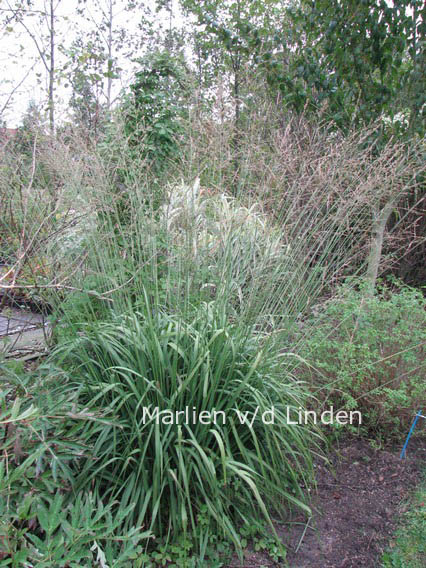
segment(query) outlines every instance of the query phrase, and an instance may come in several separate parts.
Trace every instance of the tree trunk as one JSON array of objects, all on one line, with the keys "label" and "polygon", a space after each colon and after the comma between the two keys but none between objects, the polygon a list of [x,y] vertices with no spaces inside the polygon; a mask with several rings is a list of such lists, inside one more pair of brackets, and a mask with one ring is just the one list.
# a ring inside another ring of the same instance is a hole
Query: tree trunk
[{"label": "tree trunk", "polygon": [[383,241],[385,229],[390,216],[395,206],[395,200],[392,199],[386,203],[382,209],[378,208],[379,207],[373,209],[373,222],[371,240],[366,275],[366,281],[367,285],[366,294],[371,297],[374,295],[375,287],[378,275],[382,253]]},{"label": "tree trunk", "polygon": [[50,132],[53,136],[55,129],[54,102],[54,90],[55,68],[55,26],[54,28],[55,21],[54,4],[53,0],[50,0],[50,54],[49,77],[48,103],[49,109],[49,122]]},{"label": "tree trunk", "polygon": [[[240,129],[240,113],[241,109],[240,92],[240,83],[241,57],[239,47],[231,57],[234,76],[233,90],[234,102],[234,130],[232,138],[233,163],[234,177],[232,186],[234,195],[238,193],[239,188],[240,166],[240,138],[241,134]],[[241,16],[241,6],[239,1],[237,2],[238,10],[238,22],[240,22]]]},{"label": "tree trunk", "polygon": [[111,104],[112,79],[113,64],[112,57],[112,35],[113,13],[113,0],[110,0],[109,5],[109,13],[108,30],[109,28],[108,37],[108,67],[107,90],[107,109],[110,110]]}]

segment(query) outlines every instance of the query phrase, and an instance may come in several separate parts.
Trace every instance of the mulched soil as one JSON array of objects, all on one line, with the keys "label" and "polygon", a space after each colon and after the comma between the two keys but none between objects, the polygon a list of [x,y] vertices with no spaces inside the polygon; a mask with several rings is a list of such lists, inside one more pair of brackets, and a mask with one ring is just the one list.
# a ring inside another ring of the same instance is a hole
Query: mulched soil
[{"label": "mulched soil", "polygon": [[[276,527],[278,533],[286,545],[289,568],[379,568],[383,551],[388,547],[397,526],[398,517],[401,513],[401,505],[419,482],[426,465],[426,439],[411,439],[406,456],[402,461],[399,457],[400,448],[376,450],[366,441],[358,440],[347,443],[330,457],[332,467],[317,464],[317,491],[311,504],[314,514],[302,539],[306,519],[300,517],[291,520],[302,524],[284,524]],[[278,567],[267,555],[247,551],[242,567],[247,568]],[[236,559],[232,562],[231,567],[242,566]]]}]

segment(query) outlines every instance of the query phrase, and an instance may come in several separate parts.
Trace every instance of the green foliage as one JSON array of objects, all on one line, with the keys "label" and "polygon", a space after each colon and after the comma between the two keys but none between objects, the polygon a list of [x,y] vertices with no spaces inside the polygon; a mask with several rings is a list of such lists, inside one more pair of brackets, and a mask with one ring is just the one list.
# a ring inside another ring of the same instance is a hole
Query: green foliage
[{"label": "green foliage", "polygon": [[244,548],[250,543],[255,552],[266,552],[273,561],[277,563],[285,561],[285,556],[283,556],[283,551],[277,544],[276,540],[266,535],[262,529],[261,525],[258,523],[251,523],[253,524],[246,523],[240,530],[242,538],[242,545]]},{"label": "green foliage", "polygon": [[[212,533],[242,549],[237,526],[247,519],[256,520],[261,514],[271,526],[270,513],[284,514],[283,502],[307,510],[302,485],[309,483],[312,470],[310,448],[316,435],[310,426],[288,426],[285,419],[286,406],[303,405],[305,395],[299,384],[290,377],[281,377],[278,353],[266,345],[248,329],[231,323],[213,304],[201,306],[189,320],[153,310],[147,301],[141,311],[117,317],[113,322],[81,326],[78,336],[60,347],[54,355],[56,360],[63,357],[74,381],[80,385],[79,404],[90,412],[103,415],[103,422],[88,422],[82,436],[88,450],[76,473],[75,491],[87,490],[92,487],[108,501],[118,501],[123,509],[134,503],[136,507],[123,524],[123,530],[143,525],[161,539],[188,535],[200,552]],[[175,412],[190,409],[189,423],[171,424],[156,420],[154,410]],[[215,424],[203,424],[191,417],[194,406],[198,415],[203,411],[224,411],[225,422],[219,414]],[[258,417],[273,406],[275,410],[275,425],[267,425]],[[253,418],[258,407],[258,414],[252,426],[240,422],[236,409]],[[199,520],[200,511],[204,511],[204,524]]]},{"label": "green foliage", "polygon": [[34,381],[34,377],[17,374],[15,369],[3,365],[0,369],[3,384],[11,385],[0,394],[0,421],[4,430],[0,446],[2,457],[0,464],[0,566],[16,567],[31,564],[46,568],[55,567],[91,567],[96,562],[129,568],[142,551],[141,545],[150,534],[131,527],[124,535],[118,528],[133,507],[113,512],[114,503],[103,504],[99,496],[91,492],[77,495],[71,493],[72,476],[68,463],[82,454],[83,448],[75,439],[83,418],[72,413],[73,405],[73,392],[65,394],[58,386],[61,381],[51,368],[38,371],[43,380]]},{"label": "green foliage", "polygon": [[422,39],[424,24],[420,16],[422,3],[417,0],[403,0],[390,4],[384,0],[378,2],[374,0],[341,2],[337,0],[307,0],[298,8],[290,11],[293,21],[295,37],[298,49],[287,71],[270,74],[270,79],[280,88],[286,99],[300,112],[308,103],[318,110],[326,100],[328,116],[341,127],[369,123],[384,115],[392,117],[402,111],[406,111],[412,131],[424,132],[424,125],[421,118],[424,112],[424,62],[425,54]]},{"label": "green foliage", "polygon": [[214,50],[217,41],[226,54],[222,64],[230,63],[234,70],[241,65],[244,58],[250,60],[256,53],[256,49],[260,47],[265,36],[269,34],[273,18],[279,11],[279,2],[272,0],[267,0],[263,2],[255,1],[248,3],[239,1],[226,4],[217,0],[205,0],[198,2],[191,0],[182,0],[183,8],[198,17],[198,24],[203,26],[203,30],[198,37],[199,45],[202,49],[204,58],[208,60],[208,52]]},{"label": "green foliage", "polygon": [[242,133],[238,131],[243,125],[249,107],[256,108],[256,92],[263,80],[257,81],[257,76],[262,77],[264,73],[259,73],[263,62],[270,58],[275,45],[272,39],[281,29],[285,17],[284,2],[275,0],[254,0],[247,2],[239,0],[227,3],[219,0],[180,0],[185,12],[197,16],[198,24],[193,34],[194,42],[194,50],[197,55],[197,77],[202,96],[207,100],[211,97],[210,90],[215,84],[226,85],[233,98],[233,118],[235,130],[233,143],[235,154],[234,164],[238,167],[238,151]]},{"label": "green foliage", "polygon": [[419,291],[407,287],[399,283],[394,283],[395,289],[390,291],[387,287],[381,287],[377,296],[372,298],[366,297],[362,289],[357,292],[350,288],[343,288],[339,297],[329,301],[306,326],[300,353],[310,366],[300,370],[300,376],[308,379],[314,392],[320,393],[327,402],[336,408],[359,409],[362,414],[362,432],[386,433],[387,437],[396,436],[406,433],[415,413],[425,403],[424,390],[426,324],[426,300]]},{"label": "green foliage", "polygon": [[385,568],[423,568],[426,562],[426,509],[425,505],[426,497],[426,484],[423,482],[413,499],[409,509],[402,518],[403,522],[400,527],[392,544],[384,554],[382,558],[382,566]]},{"label": "green foliage", "polygon": [[[78,325],[80,322],[95,321],[102,319],[108,314],[108,308],[101,294],[106,285],[105,279],[91,275],[85,277],[81,283],[81,290],[75,291],[64,297],[58,308],[52,316],[53,321],[59,322],[62,317],[64,317],[67,325]],[[54,329],[56,336],[56,341],[60,342],[60,338],[67,335],[67,326],[59,326]]]},{"label": "green foliage", "polygon": [[160,566],[167,566],[171,568],[202,568],[207,565],[210,568],[220,568],[225,567],[232,555],[232,545],[221,537],[213,532],[205,534],[206,527],[210,524],[206,506],[200,508],[200,512],[197,517],[197,521],[199,525],[197,532],[198,537],[203,539],[203,549],[199,551],[194,544],[194,540],[190,534],[182,534],[175,537],[172,542],[168,542],[167,538],[159,541],[156,539],[156,546],[146,550],[141,556],[143,560],[145,568],[152,568]]},{"label": "green foliage", "polygon": [[[103,70],[107,57],[98,41],[90,40],[86,42],[79,36],[68,50],[64,50],[67,56],[66,70],[64,72],[67,80],[69,80],[72,88],[72,93],[70,101],[70,107],[74,115],[74,124],[84,127],[95,136],[105,117],[105,108],[100,104],[103,82],[108,75]],[[112,78],[116,76],[111,72]]]},{"label": "green foliage", "polygon": [[139,61],[141,69],[136,73],[135,80],[131,87],[132,97],[125,108],[126,120],[126,133],[130,138],[130,145],[136,148],[157,168],[161,169],[166,159],[176,154],[179,147],[179,135],[183,133],[181,120],[185,114],[185,97],[187,93],[187,74],[183,58],[179,56],[173,56],[167,51],[157,51],[147,55]]},{"label": "green foliage", "polygon": [[[1,258],[15,267],[9,278],[54,302],[57,325],[53,336],[58,345],[46,364],[30,375],[21,364],[8,362],[0,367],[6,387],[0,396],[2,427],[0,477],[0,566],[79,566],[220,568],[235,547],[240,553],[248,544],[282,564],[286,554],[273,531],[272,518],[295,506],[308,512],[304,492],[312,481],[312,454],[322,439],[313,425],[286,425],[286,407],[303,407],[312,399],[283,363],[290,349],[308,361],[295,370],[329,404],[363,410],[364,432],[403,433],[423,400],[425,299],[403,285],[368,299],[349,288],[326,303],[311,322],[304,319],[317,298],[332,295],[337,282],[360,267],[371,222],[369,207],[383,198],[382,188],[399,187],[413,174],[411,168],[398,178],[393,145],[382,155],[365,142],[374,129],[346,138],[333,127],[326,131],[279,113],[283,102],[297,111],[325,109],[332,121],[345,128],[382,117],[386,134],[421,131],[423,43],[417,43],[423,25],[415,15],[420,2],[305,2],[289,27],[287,2],[277,0],[242,2],[182,0],[181,5],[199,19],[194,37],[199,91],[190,101],[190,72],[182,55],[172,55],[172,25],[166,41],[170,50],[148,49],[122,108],[108,111],[111,118],[95,147],[74,140],[69,130],[65,144],[44,135],[39,113],[31,105],[14,152],[3,153],[0,172]],[[110,83],[118,71],[112,52],[107,55],[96,33],[70,47],[68,67],[73,90],[71,105],[79,121],[96,131],[102,83]],[[226,412],[226,423],[174,425],[144,417],[143,408]],[[274,407],[275,424],[264,424],[258,414]],[[255,419],[252,426],[239,420],[236,409]],[[100,32],[112,31],[112,20],[103,22]],[[271,112],[264,90],[268,89],[275,103]],[[203,101],[218,98],[212,111]],[[198,126],[185,131],[188,118]],[[172,2],[157,2],[169,8],[172,23]],[[112,43],[126,44],[121,33]]]},{"label": "green foliage", "polygon": [[[96,561],[102,566],[110,565],[130,568],[140,556],[143,550],[139,543],[148,537],[149,533],[142,533],[134,528],[122,537],[116,529],[123,522],[123,518],[132,508],[120,510],[118,514],[112,514],[113,503],[105,506],[99,498],[90,494],[77,496],[70,505],[66,506],[64,497],[57,489],[53,496],[46,491],[39,495],[31,493],[19,495],[23,500],[13,512],[2,508],[2,520],[0,524],[0,538],[3,537],[3,544],[0,548],[0,566],[21,566],[29,562],[35,563],[42,568],[61,567],[92,567]],[[6,484],[10,481],[7,475],[2,481]]]},{"label": "green foliage", "polygon": [[71,504],[66,505],[64,495],[52,485],[53,496],[46,489],[39,495],[34,484],[25,495],[21,489],[19,496],[21,502],[11,501],[6,508],[7,496],[18,484],[14,477],[11,487],[11,479],[14,473],[13,469],[4,476],[0,470],[0,490],[5,498],[0,508],[2,517],[0,523],[0,566],[19,567],[31,562],[42,568],[61,567],[79,568],[84,567],[91,568],[97,561],[102,566],[111,565],[124,568],[141,565],[136,563],[143,550],[141,544],[150,535],[133,528],[123,536],[117,529],[132,508],[120,510],[117,514],[112,513],[113,503],[105,506],[99,498],[89,494],[76,496]]}]

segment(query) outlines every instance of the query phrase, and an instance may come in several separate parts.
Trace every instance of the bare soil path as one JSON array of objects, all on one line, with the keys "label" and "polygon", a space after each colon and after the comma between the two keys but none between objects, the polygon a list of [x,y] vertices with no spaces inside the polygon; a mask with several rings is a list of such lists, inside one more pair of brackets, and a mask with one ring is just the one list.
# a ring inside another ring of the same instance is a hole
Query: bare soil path
[{"label": "bare soil path", "polygon": [[[401,460],[399,456],[400,448],[376,450],[366,441],[358,440],[350,442],[331,455],[332,468],[317,465],[317,477],[318,489],[312,503],[314,515],[303,537],[305,519],[301,517],[292,519],[302,524],[281,525],[276,527],[288,551],[287,557],[290,568],[379,568],[383,552],[391,542],[404,501],[419,482],[426,468],[426,439],[410,439],[406,458]],[[243,568],[277,567],[266,555],[247,552]],[[231,566],[242,566],[236,560]]]}]

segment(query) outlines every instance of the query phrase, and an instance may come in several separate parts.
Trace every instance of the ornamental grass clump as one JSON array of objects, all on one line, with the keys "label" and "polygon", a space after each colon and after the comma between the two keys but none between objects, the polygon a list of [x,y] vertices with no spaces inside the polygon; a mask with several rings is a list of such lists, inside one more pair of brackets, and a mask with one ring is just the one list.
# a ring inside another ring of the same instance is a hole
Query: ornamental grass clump
[{"label": "ornamental grass clump", "polygon": [[296,260],[290,252],[290,248],[284,241],[281,229],[274,225],[263,211],[260,202],[245,202],[225,193],[215,193],[200,186],[198,178],[192,185],[174,185],[168,192],[166,201],[160,210],[157,225],[157,233],[161,228],[167,236],[169,267],[181,264],[184,258],[189,272],[186,276],[198,296],[213,297],[228,304],[228,309],[234,310],[236,318],[253,311],[258,325],[264,325],[265,316],[263,308],[268,304],[275,289],[281,288],[281,294],[277,294],[274,308],[282,316],[289,308],[287,300],[294,292],[294,278],[289,275],[294,273]]},{"label": "ornamental grass clump", "polygon": [[273,531],[271,516],[283,516],[294,506],[309,512],[303,488],[312,482],[312,449],[321,440],[311,425],[287,425],[286,409],[305,405],[306,397],[302,385],[289,376],[280,376],[280,355],[250,329],[229,323],[225,314],[212,303],[200,306],[188,320],[157,311],[153,314],[147,302],[143,311],[117,316],[114,321],[87,325],[81,329],[78,337],[61,346],[55,356],[60,357],[80,390],[80,405],[99,419],[87,422],[83,438],[87,450],[75,473],[75,491],[95,490],[107,502],[118,502],[120,509],[135,505],[123,528],[143,526],[159,539],[174,539],[183,534],[192,539],[196,546],[202,547],[212,534],[234,543],[241,550],[239,527],[243,524],[258,521],[260,514]]}]

